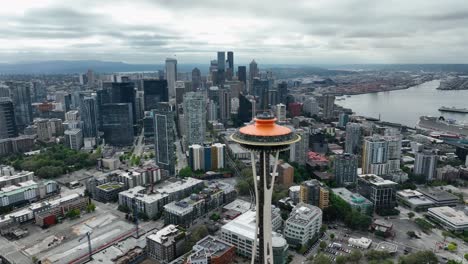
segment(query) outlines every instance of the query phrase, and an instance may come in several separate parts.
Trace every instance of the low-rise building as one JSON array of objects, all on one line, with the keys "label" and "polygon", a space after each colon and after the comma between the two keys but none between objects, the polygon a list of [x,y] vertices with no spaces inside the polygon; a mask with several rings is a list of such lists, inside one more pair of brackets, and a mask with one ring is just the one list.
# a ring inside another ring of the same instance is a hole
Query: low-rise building
[{"label": "low-rise building", "polygon": [[125,186],[123,183],[117,182],[110,182],[97,186],[96,189],[95,195],[93,198],[98,201],[105,203],[110,202],[116,202],[118,199],[118,195],[121,191],[125,190]]},{"label": "low-rise building", "polygon": [[290,187],[294,182],[294,167],[293,167],[288,163],[282,163],[278,165],[278,175],[277,180],[278,184],[285,185],[283,186]]},{"label": "low-rise building", "polygon": [[348,239],[348,243],[353,246],[364,249],[368,249],[372,243],[372,240],[368,238],[362,237],[360,238],[350,238]]},{"label": "low-rise building", "polygon": [[429,207],[434,207],[435,203],[420,192],[416,190],[406,189],[397,192],[397,199],[398,203],[406,206],[415,211],[426,211]]},{"label": "low-rise building", "polygon": [[21,172],[16,171],[13,167],[9,166],[0,165],[0,188],[2,188],[6,186],[19,184],[19,183],[33,180],[34,176],[34,172],[26,171],[19,171]]},{"label": "low-rise building", "polygon": [[429,199],[429,200],[433,201],[436,207],[447,206],[455,206],[460,203],[460,198],[448,192],[436,187],[430,187],[426,188],[421,188],[417,190]]},{"label": "low-rise building", "polygon": [[33,202],[50,196],[59,193],[60,189],[58,185],[55,181],[48,180],[39,182],[36,182],[32,180],[27,180],[29,181],[20,182],[14,185],[11,185],[0,188],[0,208],[10,206],[17,206]]},{"label": "low-rise building", "polygon": [[339,197],[340,198],[352,207],[352,208],[357,210],[364,214],[371,214],[373,211],[373,203],[358,193],[354,193],[345,188],[335,188],[333,189],[332,190],[333,194]]},{"label": "low-rise building", "polygon": [[37,225],[42,226],[49,226],[54,224],[57,222],[57,218],[65,216],[70,210],[77,209],[81,211],[85,211],[89,203],[89,198],[78,194],[72,194],[67,196],[54,200],[48,203],[47,207],[41,211],[35,214],[35,221]]},{"label": "low-rise building", "polygon": [[453,231],[463,231],[468,230],[468,217],[465,212],[457,210],[453,208],[446,206],[441,207],[428,208],[428,216],[435,221],[439,223],[448,230]]},{"label": "low-rise building", "polygon": [[[221,238],[225,241],[235,246],[237,255],[251,258],[254,238],[256,238],[255,232],[256,228],[256,212],[252,210],[249,210],[221,227]],[[274,264],[285,264],[288,254],[287,255],[288,244],[281,234],[272,231],[272,241]],[[279,222],[274,219],[279,219],[281,222],[281,217],[278,212],[272,211],[272,223]],[[258,255],[258,248],[257,253]]]},{"label": "low-rise building", "polygon": [[149,257],[157,261],[164,263],[168,263],[175,259],[179,256],[183,254],[185,244],[186,236],[185,232],[178,227],[174,225],[169,225],[153,234],[147,235],[147,252]]},{"label": "low-rise building", "polygon": [[196,243],[193,247],[193,253],[188,256],[186,264],[227,264],[231,263],[234,259],[235,255],[235,248],[233,245],[226,242],[216,237],[211,236],[207,236]]},{"label": "low-rise building", "polygon": [[322,210],[315,206],[303,203],[299,203],[292,211],[289,217],[285,222],[284,235],[289,244],[293,245],[295,247],[299,248],[305,245],[310,241],[318,237],[322,223]]}]

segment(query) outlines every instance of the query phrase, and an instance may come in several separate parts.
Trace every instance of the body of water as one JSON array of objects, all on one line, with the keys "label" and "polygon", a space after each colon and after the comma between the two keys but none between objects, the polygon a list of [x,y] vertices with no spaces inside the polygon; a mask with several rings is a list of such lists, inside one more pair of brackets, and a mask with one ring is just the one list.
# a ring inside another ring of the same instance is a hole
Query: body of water
[{"label": "body of water", "polygon": [[468,114],[441,112],[437,111],[441,106],[465,108],[468,108],[468,90],[441,91],[436,89],[439,86],[440,80],[435,80],[402,90],[356,95],[349,97],[344,97],[346,100],[336,101],[336,104],[340,105],[346,108],[350,108],[358,115],[378,118],[380,114],[381,120],[403,124],[412,127],[416,126],[420,116],[426,115],[433,116],[442,116],[454,119],[458,121],[468,123]]}]

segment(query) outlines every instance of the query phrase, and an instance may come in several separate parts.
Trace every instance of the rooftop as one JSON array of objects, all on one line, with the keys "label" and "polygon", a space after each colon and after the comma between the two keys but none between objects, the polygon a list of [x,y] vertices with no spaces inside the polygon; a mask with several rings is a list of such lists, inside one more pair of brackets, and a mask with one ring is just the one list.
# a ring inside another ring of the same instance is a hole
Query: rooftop
[{"label": "rooftop", "polygon": [[440,217],[449,222],[455,225],[468,225],[468,216],[462,211],[455,210],[454,208],[446,206],[442,207],[439,207],[429,208],[428,211],[429,212]]},{"label": "rooftop", "polygon": [[197,244],[192,248],[195,252],[188,257],[192,260],[195,259],[202,259],[208,256],[214,256],[218,257],[224,254],[230,249],[234,247],[234,246],[216,237],[212,236],[208,236],[197,242]]},{"label": "rooftop", "polygon": [[387,242],[383,242],[379,243],[375,249],[375,250],[382,251],[386,251],[392,253],[396,253],[398,248],[399,247],[395,244]]},{"label": "rooftop", "polygon": [[228,204],[223,207],[224,210],[232,210],[240,212],[240,213],[244,213],[250,210],[251,204],[252,203],[239,199],[237,199],[232,202]]},{"label": "rooftop", "polygon": [[341,198],[349,203],[357,205],[363,204],[367,204],[365,203],[372,205],[372,202],[371,202],[367,199],[361,195],[357,193],[354,193],[345,188],[336,188],[332,189],[333,193],[337,195]]},{"label": "rooftop", "polygon": [[176,240],[176,236],[177,236],[182,233],[184,233],[175,225],[170,224],[166,226],[157,232],[147,236],[147,239],[155,242],[159,244],[172,243]]},{"label": "rooftop", "polygon": [[298,223],[296,224],[306,225],[311,222],[311,221],[317,217],[322,214],[322,213],[321,209],[315,206],[303,203],[299,203],[293,209],[289,217],[286,221],[287,222]]},{"label": "rooftop", "polygon": [[436,202],[442,201],[446,201],[459,200],[459,197],[456,196],[448,192],[438,188],[420,188],[419,191],[426,196],[433,200],[438,201]]},{"label": "rooftop", "polygon": [[123,183],[113,182],[112,183],[108,183],[97,186],[97,188],[101,189],[105,191],[110,191],[122,188],[124,187],[124,185]]},{"label": "rooftop", "polygon": [[366,181],[371,184],[378,186],[391,185],[396,185],[398,184],[394,182],[389,180],[384,179],[374,174],[362,174],[357,176],[359,177],[359,178]]}]

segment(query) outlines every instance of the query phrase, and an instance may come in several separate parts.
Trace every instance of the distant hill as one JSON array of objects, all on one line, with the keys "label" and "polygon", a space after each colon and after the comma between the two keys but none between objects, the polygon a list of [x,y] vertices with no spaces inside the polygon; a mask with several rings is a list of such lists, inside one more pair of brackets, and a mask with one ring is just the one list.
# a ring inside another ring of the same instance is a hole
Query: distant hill
[{"label": "distant hill", "polygon": [[349,64],[347,65],[330,65],[326,68],[332,69],[349,70],[368,70],[372,71],[376,70],[381,71],[415,71],[438,72],[451,72],[468,73],[468,64]]},{"label": "distant hill", "polygon": [[[95,60],[85,60],[73,61],[58,60],[54,61],[28,62],[5,64],[7,63],[0,64],[0,74],[64,74],[83,73],[90,69],[91,69],[95,72],[101,73],[122,72],[145,71],[151,71],[164,70],[165,66],[162,64],[130,64],[122,62],[101,61]],[[203,71],[200,64],[188,64],[184,65],[177,65],[180,72],[188,72],[197,66]],[[206,66],[202,68],[208,68]]]}]

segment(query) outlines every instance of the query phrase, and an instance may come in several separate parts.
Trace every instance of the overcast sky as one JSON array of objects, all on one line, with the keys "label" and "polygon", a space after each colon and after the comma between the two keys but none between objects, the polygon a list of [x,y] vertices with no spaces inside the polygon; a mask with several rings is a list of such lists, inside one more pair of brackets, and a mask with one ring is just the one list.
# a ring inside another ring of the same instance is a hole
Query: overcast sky
[{"label": "overcast sky", "polygon": [[180,63],[207,63],[216,56],[216,50],[234,50],[236,63],[244,63],[254,58],[260,63],[307,64],[340,63],[468,63],[468,0],[264,0],[72,0],[13,0],[3,1],[0,11],[0,62],[67,59],[90,59],[120,61],[131,63],[162,63],[166,57],[176,56]]}]

